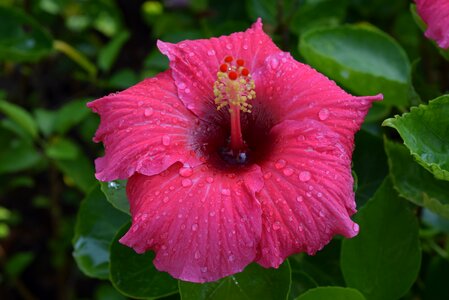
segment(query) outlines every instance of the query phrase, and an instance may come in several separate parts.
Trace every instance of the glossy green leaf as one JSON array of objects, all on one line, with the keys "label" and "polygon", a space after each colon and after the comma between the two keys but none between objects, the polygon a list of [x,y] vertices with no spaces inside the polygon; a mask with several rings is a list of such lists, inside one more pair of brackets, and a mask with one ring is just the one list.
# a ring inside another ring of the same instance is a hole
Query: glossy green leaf
[{"label": "glossy green leaf", "polygon": [[19,137],[9,130],[6,129],[2,126],[0,126],[0,174],[20,171],[31,168],[40,162],[42,158],[40,154],[31,142],[20,137]]},{"label": "glossy green leaf", "polygon": [[72,242],[74,250],[73,255],[79,267],[86,275],[98,278],[107,279],[109,275],[109,248],[116,233],[129,218],[127,215],[117,210],[110,205],[101,191],[98,184],[86,197],[82,202],[79,210],[75,230],[75,234]]},{"label": "glossy green leaf", "polygon": [[[36,138],[38,133],[37,126],[36,122],[30,114],[25,110],[19,106],[2,100],[0,100],[0,111],[12,120],[18,125],[24,129],[31,137]],[[0,9],[1,12],[1,6]]]},{"label": "glossy green leaf", "polygon": [[387,178],[370,201],[359,211],[355,218],[360,227],[360,233],[352,239],[345,239],[342,245],[341,262],[342,270],[347,286],[358,289],[369,300],[381,300],[398,299],[408,291],[416,279],[420,268],[421,258],[421,251],[418,234],[419,226],[416,218],[405,200],[399,197],[393,187],[391,180]]},{"label": "glossy green leaf", "polygon": [[9,7],[0,6],[0,18],[1,22],[0,31],[0,60],[27,61],[34,61],[47,55],[52,52],[52,38],[34,19],[24,13],[23,11]]},{"label": "glossy green leaf", "polygon": [[290,288],[291,269],[287,260],[277,269],[265,269],[256,264],[252,264],[245,268],[243,272],[235,274],[214,282],[199,284],[179,281],[179,287],[180,293],[183,300],[225,300],[229,299],[238,300],[248,300],[257,299],[259,300],[286,299]]},{"label": "glossy green leaf", "polygon": [[374,194],[385,178],[388,174],[387,158],[384,151],[383,140],[379,137],[372,134],[365,130],[361,130],[356,134],[355,141],[356,146],[353,155],[353,167],[358,179],[358,186],[356,193],[357,206],[362,207]]},{"label": "glossy green leaf", "polygon": [[326,299],[339,300],[365,300],[365,298],[358,290],[350,288],[338,287],[319,287],[310,290],[298,297],[297,300],[322,300]]},{"label": "glossy green leaf", "polygon": [[388,105],[404,106],[409,103],[410,83],[410,76],[411,68],[407,56],[398,43],[385,33],[371,26],[363,25],[349,25],[333,28],[312,30],[302,36],[300,42],[300,51],[310,65],[339,83],[357,95],[374,95],[382,92],[384,96],[383,104]]},{"label": "glossy green leaf", "polygon": [[125,224],[116,235],[110,249],[110,279],[116,289],[127,296],[140,299],[149,298],[154,298],[166,296],[178,292],[178,282],[165,272],[159,272],[152,263],[154,256],[154,252],[147,252],[144,254],[138,254],[132,249],[119,243],[119,239],[126,233],[131,224]]},{"label": "glossy green leaf", "polygon": [[127,180],[114,180],[116,181],[105,182],[101,182],[101,190],[105,195],[107,199],[114,207],[127,214],[130,214],[129,204],[126,193],[126,186]]},{"label": "glossy green leaf", "polygon": [[399,133],[413,156],[419,163],[435,175],[437,179],[449,180],[449,95],[444,95],[429,102],[429,105],[421,105],[417,107],[413,107],[410,112],[384,121],[383,126],[387,126],[395,128]]},{"label": "glossy green leaf", "polygon": [[388,162],[390,169],[390,174],[395,187],[401,196],[416,204],[427,208],[449,219],[449,182],[444,180],[438,180],[431,173],[415,162],[405,146],[385,140],[385,149],[388,156]]}]

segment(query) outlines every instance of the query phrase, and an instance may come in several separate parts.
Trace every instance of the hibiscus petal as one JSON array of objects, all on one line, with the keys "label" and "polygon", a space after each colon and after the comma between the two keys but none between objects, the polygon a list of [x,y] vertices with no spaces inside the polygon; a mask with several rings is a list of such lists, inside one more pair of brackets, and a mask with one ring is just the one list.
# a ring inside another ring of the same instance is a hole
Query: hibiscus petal
[{"label": "hibiscus petal", "polygon": [[197,118],[187,110],[177,97],[177,92],[173,80],[170,75],[170,71],[166,71],[151,79],[147,79],[136,85],[119,93],[113,94],[88,103],[88,107],[101,116],[101,122],[94,138],[95,142],[103,142],[105,147],[105,156],[96,160],[96,176],[98,180],[107,181],[117,179],[126,179],[136,172],[147,175],[153,175],[161,172],[177,161],[197,165],[199,161],[189,149],[189,134]]},{"label": "hibiscus petal", "polygon": [[256,83],[256,98],[253,104],[253,114],[257,115],[261,111],[270,111],[274,120],[298,120],[311,119],[319,121],[333,131],[339,134],[347,151],[352,151],[354,133],[358,131],[373,101],[382,100],[382,95],[362,97],[356,97],[347,93],[326,77],[307,65],[298,62],[288,53],[282,52],[267,57],[264,67],[254,74],[254,79]]},{"label": "hibiscus petal", "polygon": [[204,165],[193,168],[182,168],[178,162],[160,175],[148,176],[137,174],[129,179],[127,189],[133,220],[132,226],[120,242],[135,249],[139,254],[153,248],[156,253],[154,264],[158,270],[169,272],[173,277],[192,282],[213,281],[228,275],[242,271],[244,267],[254,260],[261,231],[261,212],[259,203],[255,198],[255,192],[261,189],[263,184],[262,176],[259,168],[255,166],[240,175],[231,175],[212,171]]},{"label": "hibiscus petal", "polygon": [[178,93],[180,98],[190,110],[200,117],[205,117],[211,112],[215,112],[216,108],[214,103],[213,84],[217,79],[217,73],[224,58],[228,55],[243,59],[251,72],[256,70],[262,66],[265,58],[269,55],[280,52],[279,48],[274,44],[269,36],[263,32],[261,18],[250,28],[244,32],[234,33],[228,36],[223,36],[216,38],[185,41],[175,44],[158,41],[158,47],[162,53],[168,56],[175,81],[178,88]]},{"label": "hibiscus petal", "polygon": [[260,165],[264,175],[264,188],[256,195],[262,205],[262,236],[260,244],[258,263],[265,267],[278,267],[286,257],[294,253],[305,252],[312,255],[330,241],[333,235],[340,234],[350,238],[358,233],[358,225],[352,222],[350,217],[355,211],[355,205],[351,172],[351,156],[341,144],[337,133],[328,130],[326,126],[316,120],[305,120],[300,122],[296,121],[285,121],[275,126],[270,133],[276,137],[276,148],[268,159]]},{"label": "hibiscus petal", "polygon": [[417,7],[417,11],[423,20],[428,26],[425,35],[428,38],[436,41],[441,48],[445,49],[449,49],[449,1],[445,0],[416,0]]}]

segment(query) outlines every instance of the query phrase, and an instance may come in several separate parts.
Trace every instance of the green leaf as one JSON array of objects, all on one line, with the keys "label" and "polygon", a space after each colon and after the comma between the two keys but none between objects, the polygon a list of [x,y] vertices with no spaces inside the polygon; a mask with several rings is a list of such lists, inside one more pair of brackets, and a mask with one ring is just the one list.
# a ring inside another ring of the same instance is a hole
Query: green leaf
[{"label": "green leaf", "polygon": [[301,297],[295,298],[298,300],[322,300],[326,299],[339,300],[365,300],[365,298],[358,290],[350,288],[338,287],[319,287],[310,290],[300,296]]},{"label": "green leaf", "polygon": [[24,170],[33,167],[41,161],[42,157],[39,152],[35,149],[34,145],[29,141],[17,136],[9,130],[6,129],[2,126],[0,126],[0,174],[7,173],[16,172]]},{"label": "green leaf", "polygon": [[5,266],[5,273],[12,278],[16,278],[20,276],[20,275],[29,265],[34,259],[35,258],[35,254],[31,252],[20,252],[15,254],[13,254],[15,255],[8,259]]},{"label": "green leaf", "polygon": [[[38,133],[37,128],[38,128],[36,122],[28,112],[19,106],[2,100],[0,100],[0,112],[4,113],[4,114],[29,133],[31,137],[36,138]],[[0,10],[1,12],[1,5]]]},{"label": "green leaf", "polygon": [[444,95],[433,100],[427,105],[421,105],[412,108],[410,112],[399,116],[385,120],[382,125],[392,127],[398,131],[414,158],[423,166],[435,175],[437,179],[449,180],[449,95]]},{"label": "green leaf", "polygon": [[269,0],[246,0],[246,7],[248,14],[253,21],[260,17],[263,20],[264,24],[278,25],[279,22],[282,23],[289,18],[292,13],[297,11],[299,1],[291,0],[281,0],[277,1]]},{"label": "green leaf", "polygon": [[449,273],[449,264],[448,260],[440,257],[433,257],[428,267],[426,279],[423,285],[424,289],[424,294],[422,299],[426,300],[441,299],[445,299],[449,298],[449,287],[448,283]]},{"label": "green leaf", "polygon": [[54,124],[56,116],[56,112],[44,109],[39,108],[34,111],[34,115],[39,129],[43,134],[46,137],[50,136],[53,133],[54,129]]},{"label": "green leaf", "polygon": [[48,144],[45,150],[47,156],[53,159],[75,159],[78,154],[78,148],[76,144],[70,140],[65,138],[55,138]]},{"label": "green leaf", "polygon": [[109,202],[116,208],[125,213],[129,215],[130,211],[129,204],[126,193],[126,188],[127,180],[114,180],[116,181],[105,182],[101,182],[101,189],[104,194]]},{"label": "green leaf", "polygon": [[79,267],[85,274],[89,276],[103,279],[107,279],[109,275],[109,248],[117,232],[121,227],[129,218],[127,215],[117,210],[109,204],[97,184],[86,197],[82,202],[78,214],[75,229],[75,234],[72,242],[74,250],[73,255]]},{"label": "green leaf", "polygon": [[0,31],[0,60],[25,61],[35,61],[51,53],[52,49],[52,38],[34,19],[24,13],[22,10],[14,9],[10,7],[0,6],[0,18],[1,22]]},{"label": "green leaf", "polygon": [[249,300],[256,299],[261,300],[282,299],[286,299],[290,288],[291,272],[288,260],[277,269],[265,269],[256,264],[252,264],[245,268],[243,272],[226,277],[215,282],[199,284],[180,281],[179,284],[180,293],[183,300],[224,300],[228,299],[239,300]]},{"label": "green leaf", "polygon": [[98,57],[98,65],[101,69],[105,71],[109,71],[113,65],[117,58],[119,54],[121,49],[126,42],[130,36],[129,32],[125,31],[122,31],[115,36],[109,43],[100,50]]},{"label": "green leaf", "polygon": [[406,201],[398,196],[389,178],[387,178],[370,201],[359,211],[355,218],[360,227],[360,233],[352,239],[345,239],[342,245],[341,264],[344,277],[348,286],[355,288],[362,292],[368,300],[381,300],[398,299],[408,291],[417,277],[420,268],[421,258],[421,251],[418,233],[419,228],[417,220],[413,213],[409,208]]},{"label": "green leaf", "polygon": [[345,19],[348,4],[348,0],[341,0],[337,1],[333,0],[303,0],[293,16],[290,26],[291,30],[297,34],[301,34],[313,28],[338,25]]},{"label": "green leaf", "polygon": [[353,166],[358,178],[358,187],[356,191],[356,198],[358,207],[362,207],[374,194],[385,178],[388,174],[387,158],[384,151],[383,141],[381,138],[374,135],[365,130],[361,130],[356,134],[355,143],[356,145],[353,156]]},{"label": "green leaf", "polygon": [[[70,147],[72,152],[69,159],[66,155],[66,157],[60,153],[53,159],[59,169],[64,175],[64,179],[67,185],[74,185],[81,189],[83,192],[88,193],[96,181],[93,175],[94,173],[93,163],[89,160],[83,152],[78,145],[72,142]],[[77,153],[75,157],[73,152]]]},{"label": "green leaf", "polygon": [[153,298],[166,296],[178,292],[178,282],[165,272],[158,272],[152,263],[154,256],[154,252],[147,252],[144,254],[138,254],[132,249],[119,243],[119,239],[126,233],[131,224],[125,224],[116,235],[110,249],[110,279],[116,289],[127,296],[140,299],[147,298]]},{"label": "green leaf", "polygon": [[300,51],[308,63],[321,72],[340,83],[344,87],[359,95],[372,95],[380,93],[385,94],[383,104],[387,105],[406,106],[409,102],[411,68],[406,54],[399,44],[388,35],[373,26],[361,25],[348,25],[334,28],[312,30],[304,34],[300,40]]},{"label": "green leaf", "polygon": [[341,272],[340,263],[340,256],[341,240],[334,239],[320,251],[315,254],[316,255],[311,256],[304,254],[305,253],[292,256],[289,259],[292,270],[292,272],[296,272],[301,271],[308,275],[318,286],[331,286],[338,285],[336,286],[344,285],[344,280]]},{"label": "green leaf", "polygon": [[81,100],[76,100],[72,101],[65,105],[58,111],[54,121],[54,128],[56,132],[62,135],[64,134],[74,126],[81,122],[85,118],[90,114],[90,110],[86,107],[86,98]]},{"label": "green leaf", "polygon": [[415,162],[405,146],[385,140],[385,150],[388,156],[388,162],[390,169],[390,174],[395,187],[399,193],[399,195],[416,204],[427,208],[449,219],[449,182],[437,179],[429,172],[420,165]]}]

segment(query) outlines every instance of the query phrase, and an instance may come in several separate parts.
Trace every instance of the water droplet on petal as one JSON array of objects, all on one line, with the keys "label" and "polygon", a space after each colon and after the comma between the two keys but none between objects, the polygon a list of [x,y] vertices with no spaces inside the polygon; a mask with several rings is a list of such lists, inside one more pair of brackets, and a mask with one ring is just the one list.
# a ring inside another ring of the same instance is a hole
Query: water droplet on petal
[{"label": "water droplet on petal", "polygon": [[277,58],[272,58],[270,61],[270,66],[274,69],[275,69],[279,66],[279,62]]},{"label": "water droplet on petal", "polygon": [[190,167],[183,167],[179,169],[179,175],[183,177],[190,177],[193,173],[193,169]]},{"label": "water droplet on petal", "polygon": [[197,231],[198,229],[198,224],[194,223],[194,225],[193,223],[191,227],[192,231]]},{"label": "water droplet on petal", "polygon": [[276,221],[272,226],[273,230],[277,231],[278,230],[282,227],[281,226],[280,222]]},{"label": "water droplet on petal", "polygon": [[190,89],[187,88],[183,91],[185,91],[185,93],[190,93]]},{"label": "water droplet on petal", "polygon": [[216,212],[214,211],[212,211],[208,214],[212,217],[215,216]]},{"label": "water droplet on petal", "polygon": [[163,137],[162,135],[162,144],[165,146],[169,146],[171,141],[170,137],[168,135],[164,135]]},{"label": "water droplet on petal", "polygon": [[169,199],[168,197],[164,197],[163,200],[164,203],[166,203],[170,200]]},{"label": "water droplet on petal", "polygon": [[212,177],[207,177],[206,180],[208,183],[213,183],[214,182],[214,178]]},{"label": "water droplet on petal", "polygon": [[222,189],[221,190],[221,194],[226,196],[230,196],[231,194],[231,193],[230,189],[226,189],[224,188]]},{"label": "water droplet on petal", "polygon": [[112,189],[116,189],[120,188],[120,184],[116,182],[112,181],[110,181],[110,183],[109,181],[107,185],[108,187],[108,188]]},{"label": "water droplet on petal", "polygon": [[178,88],[181,89],[185,89],[186,88],[186,84],[182,82],[181,81],[178,85]]},{"label": "water droplet on petal", "polygon": [[358,234],[359,230],[359,226],[356,222],[355,224],[354,222],[353,227],[354,232],[357,232]]},{"label": "water droplet on petal", "polygon": [[232,49],[232,44],[227,44],[226,47],[229,51],[230,50]]},{"label": "water droplet on petal", "polygon": [[275,164],[275,168],[277,169],[281,169],[285,167],[286,165],[286,161],[282,159],[279,159]]},{"label": "water droplet on petal", "polygon": [[318,114],[319,119],[323,121],[327,119],[328,119],[329,115],[329,110],[325,108],[324,108],[320,110]]},{"label": "water droplet on petal", "polygon": [[295,171],[291,168],[286,168],[283,170],[283,174],[286,176],[291,176],[294,172]]},{"label": "water droplet on petal", "polygon": [[152,115],[154,111],[153,108],[148,108],[144,110],[144,114],[147,118],[148,117]]},{"label": "water droplet on petal", "polygon": [[272,173],[270,172],[268,172],[264,174],[264,179],[270,179],[272,177]]},{"label": "water droplet on petal", "polygon": [[188,187],[192,185],[192,181],[189,179],[183,179],[182,182],[181,181],[183,187]]},{"label": "water droplet on petal", "polygon": [[319,212],[320,217],[324,217],[325,215],[325,214],[321,209]]},{"label": "water droplet on petal", "polygon": [[298,202],[303,202],[303,197],[301,196],[297,196],[296,199]]},{"label": "water droplet on petal", "polygon": [[199,259],[201,256],[200,252],[198,250],[196,251],[195,252],[194,257],[195,259]]},{"label": "water droplet on petal", "polygon": [[231,254],[231,255],[228,256],[228,261],[233,262],[235,260],[235,256]]},{"label": "water droplet on petal", "polygon": [[245,44],[241,47],[243,47],[243,49],[247,50],[249,48],[247,44]]},{"label": "water droplet on petal", "polygon": [[208,50],[207,53],[210,57],[211,56],[215,55],[215,51],[212,49],[210,50]]},{"label": "water droplet on petal", "polygon": [[206,273],[208,269],[207,267],[202,267],[200,268],[201,272]]},{"label": "water droplet on petal", "polygon": [[304,171],[300,172],[299,176],[299,180],[303,182],[306,182],[310,180],[311,178],[311,173],[307,171]]}]

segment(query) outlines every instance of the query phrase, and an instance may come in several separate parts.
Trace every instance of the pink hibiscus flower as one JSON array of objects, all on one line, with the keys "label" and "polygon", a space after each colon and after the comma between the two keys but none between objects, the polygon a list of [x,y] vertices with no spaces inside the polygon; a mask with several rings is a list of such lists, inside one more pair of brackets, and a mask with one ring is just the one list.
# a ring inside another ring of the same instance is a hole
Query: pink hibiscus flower
[{"label": "pink hibiscus flower", "polygon": [[158,42],[158,48],[170,59],[170,69],[122,92],[104,97],[88,104],[102,119],[94,140],[105,144],[105,156],[96,160],[96,177],[103,181],[128,178],[127,189],[133,225],[120,242],[140,253],[153,249],[156,254],[154,261],[156,268],[182,280],[197,282],[212,281],[243,270],[249,263],[256,262],[265,267],[278,267],[289,255],[300,252],[313,254],[329,242],[336,233],[350,238],[358,233],[358,226],[349,217],[356,211],[351,172],[351,160],[354,133],[358,130],[373,100],[381,100],[382,96],[354,97],[339,88],[335,83],[308,66],[294,60],[289,53],[282,52],[262,30],[260,19],[247,31],[211,39],[184,41],[177,44]]},{"label": "pink hibiscus flower", "polygon": [[427,25],[427,29],[425,32],[425,36],[430,39],[435,40],[441,48],[445,49],[449,48],[449,0],[415,0],[417,7],[417,11],[420,16]]}]

